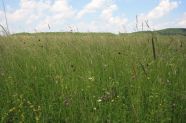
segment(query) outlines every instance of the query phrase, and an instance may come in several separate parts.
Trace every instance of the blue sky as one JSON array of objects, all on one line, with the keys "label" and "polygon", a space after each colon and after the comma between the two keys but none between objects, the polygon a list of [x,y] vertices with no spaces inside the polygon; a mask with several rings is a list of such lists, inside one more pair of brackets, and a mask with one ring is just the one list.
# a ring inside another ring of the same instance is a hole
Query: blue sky
[{"label": "blue sky", "polygon": [[[71,31],[69,30],[84,32],[112,32],[116,33],[121,32],[127,32],[136,31],[136,14],[138,17],[138,30],[142,29],[142,25],[147,19],[152,29],[156,30],[170,27],[175,28],[179,27],[186,28],[186,0],[4,0],[6,8],[9,27],[12,33],[21,32],[31,32],[54,31]],[[5,20],[2,3],[2,0],[0,0],[0,24],[6,27],[5,24]],[[143,29],[145,30],[149,29],[144,25]],[[50,25],[50,29],[49,30],[48,25]]]}]

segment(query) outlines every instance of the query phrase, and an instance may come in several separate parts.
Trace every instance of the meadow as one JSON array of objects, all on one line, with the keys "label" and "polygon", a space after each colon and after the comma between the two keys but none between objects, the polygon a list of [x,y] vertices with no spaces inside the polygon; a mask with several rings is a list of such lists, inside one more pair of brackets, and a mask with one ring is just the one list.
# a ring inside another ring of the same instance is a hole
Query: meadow
[{"label": "meadow", "polygon": [[124,34],[116,35],[108,33],[37,33],[35,34],[20,34],[0,37],[0,122],[3,123],[55,123],[186,123],[186,36],[182,35],[165,35],[155,34],[154,41],[156,56],[155,60],[153,56],[152,38],[151,33],[142,33]]}]

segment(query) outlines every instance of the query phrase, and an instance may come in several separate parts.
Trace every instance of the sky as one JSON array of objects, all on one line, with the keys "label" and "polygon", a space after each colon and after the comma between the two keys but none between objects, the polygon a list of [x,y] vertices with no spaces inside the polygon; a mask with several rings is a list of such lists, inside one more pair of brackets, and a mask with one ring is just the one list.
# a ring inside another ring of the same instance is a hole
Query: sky
[{"label": "sky", "polygon": [[5,14],[3,10],[3,1],[4,1],[9,29],[11,33],[24,32],[47,32],[72,31],[70,30],[81,32],[111,32],[115,33],[122,32],[131,32],[145,30],[155,30],[167,28],[186,28],[186,0],[0,0],[0,24],[6,27],[5,18]]}]

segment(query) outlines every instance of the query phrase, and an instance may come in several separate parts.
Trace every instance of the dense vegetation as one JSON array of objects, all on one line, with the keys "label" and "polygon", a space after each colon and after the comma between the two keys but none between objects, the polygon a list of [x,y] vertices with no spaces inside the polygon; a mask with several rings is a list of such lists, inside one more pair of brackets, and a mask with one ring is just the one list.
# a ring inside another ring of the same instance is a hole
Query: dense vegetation
[{"label": "dense vegetation", "polygon": [[34,122],[43,123],[93,123],[97,122],[110,123],[184,123],[186,122],[186,37],[183,35],[165,35],[155,34],[153,38],[155,42],[156,59],[153,58],[152,41],[152,35],[149,33],[125,34],[121,35],[89,33],[82,34],[80,33],[42,33],[38,34],[26,34],[14,35],[6,37],[0,37],[0,121],[3,123],[21,122],[30,123]]},{"label": "dense vegetation", "polygon": [[186,37],[186,29],[184,28],[167,28],[169,29],[165,29],[157,31],[158,32],[161,34],[168,35],[185,35]]}]

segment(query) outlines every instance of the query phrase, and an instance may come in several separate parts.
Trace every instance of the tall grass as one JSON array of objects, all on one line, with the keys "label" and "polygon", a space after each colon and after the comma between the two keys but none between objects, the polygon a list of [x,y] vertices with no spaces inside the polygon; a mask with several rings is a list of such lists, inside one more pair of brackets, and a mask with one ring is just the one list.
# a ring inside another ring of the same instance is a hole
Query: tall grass
[{"label": "tall grass", "polygon": [[9,35],[8,31],[4,28],[4,26],[0,24],[0,29],[3,31],[1,31],[3,35],[8,36]]},{"label": "tall grass", "polygon": [[[148,40],[149,35],[144,33],[125,35],[100,34],[62,33],[41,33],[39,34],[30,34],[14,35],[6,37],[0,37],[0,120],[2,123],[7,122],[24,122],[29,123],[33,122],[44,123],[48,122],[75,123],[92,123],[98,122],[113,123],[156,123],[160,122],[171,123],[182,123],[186,122],[186,82],[186,61],[185,36],[175,36],[175,40],[171,41],[167,36],[157,35],[156,48],[158,52],[158,59],[152,60],[152,45]],[[180,40],[182,43],[182,47],[180,47]]]},{"label": "tall grass", "polygon": [[[4,0],[2,0],[3,10],[6,24],[6,32],[5,30],[6,34],[8,32],[9,35],[10,33],[8,22],[7,15],[6,8]],[[5,28],[1,25],[1,26],[3,30],[3,32]]]}]

